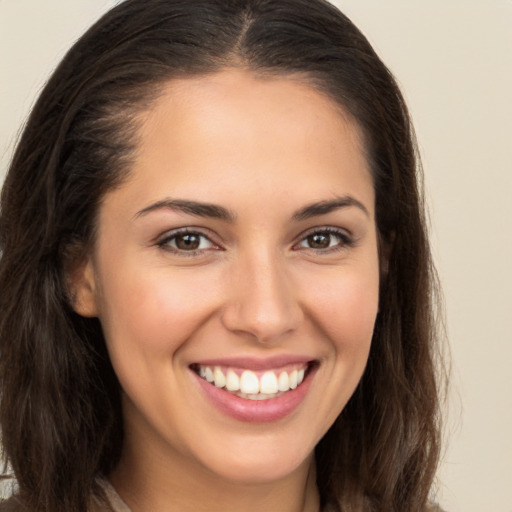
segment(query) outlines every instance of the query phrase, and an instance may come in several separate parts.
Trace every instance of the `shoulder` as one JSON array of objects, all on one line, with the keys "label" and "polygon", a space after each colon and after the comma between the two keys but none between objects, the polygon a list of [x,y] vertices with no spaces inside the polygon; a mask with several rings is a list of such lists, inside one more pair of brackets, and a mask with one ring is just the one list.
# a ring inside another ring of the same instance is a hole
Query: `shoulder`
[{"label": "shoulder", "polygon": [[98,488],[98,492],[92,495],[92,498],[90,506],[90,512],[131,512],[130,508],[126,505],[120,497],[117,492],[107,479],[101,478],[97,480]]},{"label": "shoulder", "polygon": [[[115,490],[107,480],[98,480],[99,489],[99,493],[95,493],[91,495],[91,499],[88,508],[89,512],[131,512],[127,505],[122,501]],[[29,508],[24,505],[17,495],[11,495],[13,496],[2,500],[0,497],[0,512],[30,512]]]},{"label": "shoulder", "polygon": [[16,496],[13,496],[0,502],[0,512],[28,512],[28,510],[19,500]]}]

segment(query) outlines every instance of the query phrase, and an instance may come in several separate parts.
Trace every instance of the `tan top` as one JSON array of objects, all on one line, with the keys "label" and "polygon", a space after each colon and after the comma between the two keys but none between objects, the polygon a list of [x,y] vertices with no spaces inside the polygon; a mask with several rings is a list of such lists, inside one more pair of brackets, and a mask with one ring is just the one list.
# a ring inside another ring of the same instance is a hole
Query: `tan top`
[{"label": "tan top", "polygon": [[101,480],[99,483],[109,503],[107,503],[94,496],[91,505],[91,512],[132,512],[130,508],[125,504],[112,485],[106,480]]},{"label": "tan top", "polygon": [[[102,480],[99,482],[108,502],[105,501],[97,497],[93,497],[91,504],[90,512],[132,512],[130,508],[125,504],[111,484],[107,480]],[[10,498],[10,499],[0,502],[0,512],[27,512],[25,507],[23,507],[15,497]],[[432,505],[424,512],[444,512],[441,508],[436,505]],[[323,512],[329,512],[327,510]]]},{"label": "tan top", "polygon": [[[94,500],[93,507],[91,512],[132,512],[130,508],[125,504],[111,484],[107,480],[102,480],[100,484],[109,502],[109,506],[107,509],[105,504],[98,501],[100,500]],[[437,504],[430,504],[425,512],[444,512]],[[329,512],[330,506],[329,508],[323,512]]]}]

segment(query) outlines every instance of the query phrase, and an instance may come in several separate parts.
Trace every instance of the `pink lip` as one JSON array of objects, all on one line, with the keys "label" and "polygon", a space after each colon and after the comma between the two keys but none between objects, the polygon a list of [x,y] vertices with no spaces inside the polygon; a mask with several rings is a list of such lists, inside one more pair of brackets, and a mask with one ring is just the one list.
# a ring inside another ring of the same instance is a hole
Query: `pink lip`
[{"label": "pink lip", "polygon": [[[317,369],[317,366],[313,366],[308,372],[304,380],[296,389],[288,391],[278,397],[265,400],[252,400],[239,397],[213,385],[202,378],[191,370],[191,372],[202,391],[215,407],[225,414],[237,420],[247,422],[271,422],[279,420],[291,414],[302,402],[305,398],[309,390],[312,380]],[[242,361],[238,359],[229,361],[229,365],[237,365]],[[272,368],[279,367],[275,360],[271,366],[267,366],[264,368]],[[210,365],[210,363],[201,362],[200,364]],[[222,360],[223,365],[227,364],[226,360]],[[289,359],[285,359],[289,363]]]},{"label": "pink lip", "polygon": [[197,361],[195,364],[205,366],[237,367],[247,369],[254,371],[262,371],[281,368],[282,367],[293,364],[305,364],[311,362],[314,358],[302,356],[296,356],[282,355],[280,356],[268,357],[264,359],[249,357],[222,358]]}]

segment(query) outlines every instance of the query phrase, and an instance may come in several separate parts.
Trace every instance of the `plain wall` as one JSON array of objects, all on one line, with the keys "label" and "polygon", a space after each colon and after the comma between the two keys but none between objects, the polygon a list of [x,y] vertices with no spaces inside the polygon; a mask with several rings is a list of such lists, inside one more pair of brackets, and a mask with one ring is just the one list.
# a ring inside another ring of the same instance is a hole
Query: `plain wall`
[{"label": "plain wall", "polygon": [[[360,27],[398,79],[409,104],[417,131],[424,164],[435,254],[445,293],[448,331],[453,360],[452,382],[447,428],[449,436],[439,474],[438,497],[449,512],[512,512],[512,174],[510,154],[512,147],[512,0],[337,0],[336,4]],[[48,75],[72,43],[95,19],[116,2],[109,0],[0,0],[0,179],[6,169],[21,126],[35,98]]]}]

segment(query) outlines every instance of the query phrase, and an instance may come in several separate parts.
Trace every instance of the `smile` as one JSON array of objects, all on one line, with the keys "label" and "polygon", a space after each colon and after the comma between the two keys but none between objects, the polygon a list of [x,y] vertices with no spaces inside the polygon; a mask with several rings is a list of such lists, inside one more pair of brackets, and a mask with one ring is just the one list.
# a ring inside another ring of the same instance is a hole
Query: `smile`
[{"label": "smile", "polygon": [[300,364],[290,365],[285,368],[260,372],[254,371],[247,369],[224,367],[218,366],[194,365],[193,370],[203,379],[216,387],[232,393],[241,398],[252,400],[266,400],[278,397],[289,391],[297,388],[303,381],[310,365],[306,363]]}]

